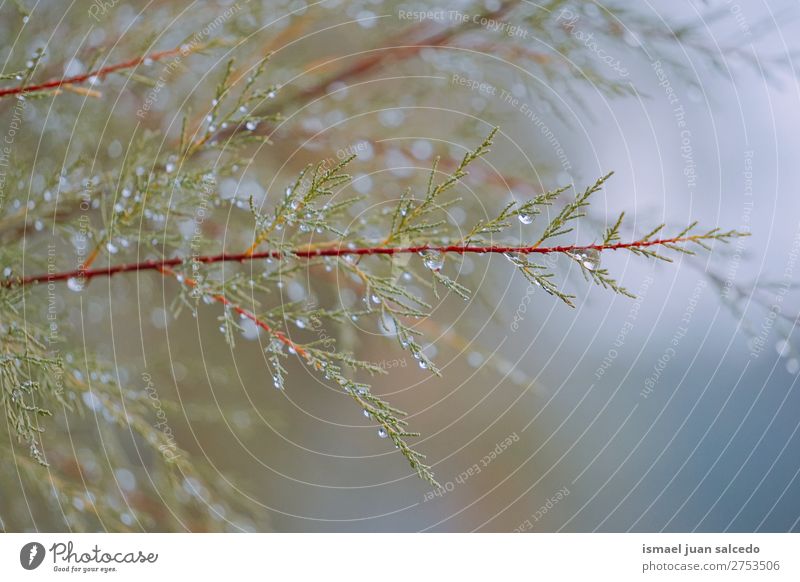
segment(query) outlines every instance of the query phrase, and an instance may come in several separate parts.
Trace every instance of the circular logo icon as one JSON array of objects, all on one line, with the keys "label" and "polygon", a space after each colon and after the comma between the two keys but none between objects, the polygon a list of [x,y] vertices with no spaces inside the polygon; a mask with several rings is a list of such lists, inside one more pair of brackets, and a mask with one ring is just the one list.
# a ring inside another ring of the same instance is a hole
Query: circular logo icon
[{"label": "circular logo icon", "polygon": [[30,542],[23,546],[20,552],[20,562],[23,568],[27,570],[32,570],[41,565],[45,557],[45,549],[43,545],[37,542]]}]

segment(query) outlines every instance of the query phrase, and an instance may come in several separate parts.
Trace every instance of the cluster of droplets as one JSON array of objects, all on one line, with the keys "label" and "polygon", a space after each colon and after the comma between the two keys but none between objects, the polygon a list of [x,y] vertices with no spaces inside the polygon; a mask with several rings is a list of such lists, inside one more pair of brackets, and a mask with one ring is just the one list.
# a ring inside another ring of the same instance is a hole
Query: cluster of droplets
[{"label": "cluster of droplets", "polygon": [[[322,233],[324,229],[319,223],[324,219],[324,211],[328,209],[326,205],[320,210],[312,208],[301,209],[302,201],[300,196],[295,196],[295,190],[293,186],[287,186],[285,192],[285,198],[289,211],[285,219],[286,226],[293,226],[299,222],[298,229],[302,232],[307,233],[313,230],[318,233]],[[280,221],[275,221],[274,226],[275,230],[282,230],[283,226]]]},{"label": "cluster of droplets", "polygon": [[369,289],[367,289],[363,298],[363,302],[366,307],[366,311],[371,312],[375,306],[378,306],[382,304],[382,298],[375,292]]},{"label": "cluster of droplets", "polygon": [[[418,362],[419,367],[424,370],[428,368],[429,366],[427,359],[423,353],[421,347],[411,338],[403,334],[399,339],[399,343],[404,350],[409,349],[412,353],[413,356]],[[434,346],[429,346],[428,349],[435,350]]]},{"label": "cluster of droplets", "polygon": [[587,249],[576,252],[573,257],[586,269],[590,271],[596,271],[600,265],[601,255],[599,249]]}]

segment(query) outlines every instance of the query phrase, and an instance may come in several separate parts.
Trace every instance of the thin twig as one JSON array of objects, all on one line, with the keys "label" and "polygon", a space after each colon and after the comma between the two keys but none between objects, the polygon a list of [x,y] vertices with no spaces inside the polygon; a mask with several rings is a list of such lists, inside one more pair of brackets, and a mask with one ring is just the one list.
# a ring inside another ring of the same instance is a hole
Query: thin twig
[{"label": "thin twig", "polygon": [[[294,350],[297,355],[306,359],[311,359],[306,350],[287,337],[283,332],[274,329],[253,313],[243,308],[232,302],[223,295],[219,294],[210,295],[213,300],[231,309],[244,318],[248,319],[271,335],[278,339],[281,343]],[[197,286],[197,282],[193,279],[188,277],[182,277],[179,279],[178,274],[168,266],[162,264],[161,266],[156,268],[161,274],[172,276],[188,287],[193,288]]]}]

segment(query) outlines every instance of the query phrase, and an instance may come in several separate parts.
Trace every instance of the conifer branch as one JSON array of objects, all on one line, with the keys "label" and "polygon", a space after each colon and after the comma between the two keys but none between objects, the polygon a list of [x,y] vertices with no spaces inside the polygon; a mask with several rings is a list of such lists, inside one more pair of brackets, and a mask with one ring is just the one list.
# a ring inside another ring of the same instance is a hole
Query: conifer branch
[{"label": "conifer branch", "polygon": [[[581,217],[591,195],[599,190],[611,174],[605,175],[567,205],[549,222],[536,244],[485,244],[481,235],[500,233],[510,226],[510,217],[516,217],[524,224],[531,224],[545,206],[551,205],[566,188],[544,193],[527,202],[507,204],[496,217],[479,222],[459,244],[446,243],[442,237],[446,223],[436,215],[456,201],[442,199],[467,175],[469,166],[489,152],[498,129],[494,128],[476,149],[468,151],[452,173],[437,181],[437,161],[433,164],[423,196],[418,200],[407,190],[391,215],[389,233],[379,244],[339,229],[328,222],[353,202],[324,203],[352,179],[344,170],[355,156],[349,156],[331,168],[318,164],[304,169],[277,205],[271,217],[257,209],[251,196],[250,209],[256,223],[256,237],[244,253],[191,256],[120,264],[102,268],[87,268],[114,230],[113,222],[92,255],[77,270],[5,279],[0,288],[13,289],[35,283],[76,280],[71,289],[82,290],[87,282],[96,277],[151,270],[176,279],[196,300],[199,296],[207,303],[219,303],[225,308],[220,328],[229,344],[234,345],[233,329],[243,329],[232,313],[267,333],[272,340],[267,349],[275,387],[283,390],[286,371],[281,361],[287,351],[337,385],[361,406],[366,416],[379,422],[379,437],[390,438],[420,477],[435,485],[434,477],[422,454],[412,449],[406,440],[418,434],[407,431],[403,413],[370,393],[368,385],[354,381],[343,374],[341,364],[375,374],[382,371],[368,362],[360,362],[347,353],[296,342],[270,322],[270,312],[260,315],[243,308],[227,294],[225,286],[215,288],[174,269],[178,267],[277,259],[280,265],[291,258],[313,261],[335,257],[365,285],[370,301],[380,306],[384,327],[388,318],[402,347],[409,350],[422,368],[438,374],[437,368],[414,338],[417,332],[403,323],[403,318],[423,319],[429,306],[391,278],[371,273],[356,263],[359,258],[419,254],[432,274],[431,288],[438,297],[437,283],[465,299],[469,297],[469,288],[443,274],[444,258],[450,254],[504,254],[528,279],[571,306],[574,297],[561,290],[546,267],[530,262],[528,255],[561,253],[578,262],[589,280],[623,295],[631,295],[599,266],[600,251],[626,249],[647,256],[663,259],[649,248],[661,246],[682,252],[692,252],[684,247],[691,243],[707,248],[706,241],[726,241],[740,234],[734,231],[722,232],[718,229],[693,235],[694,224],[670,238],[655,238],[661,226],[635,242],[619,242],[621,216],[599,244],[542,247],[540,242],[571,232],[570,223]],[[303,233],[327,230],[351,241],[332,240],[307,246],[300,243]],[[216,111],[229,90],[232,66],[229,62],[214,103]],[[122,209],[118,221],[124,224],[140,211]],[[41,413],[16,404],[14,409],[25,423],[28,413]],[[279,241],[272,240],[272,233],[287,226],[291,231]],[[214,130],[207,129],[197,148],[209,144]],[[262,289],[274,279],[270,273],[258,287]],[[236,104],[248,98],[249,82]],[[419,244],[391,244],[397,241],[421,240]],[[257,252],[256,247],[265,242],[271,249]],[[180,302],[191,304],[187,297],[181,296]],[[291,308],[279,315],[285,320]],[[288,268],[296,272],[298,264]]]},{"label": "conifer branch", "polygon": [[159,51],[96,69],[82,74],[54,79],[36,84],[24,84],[19,86],[0,89],[0,98],[13,95],[23,95],[45,91],[56,90],[64,86],[72,86],[88,82],[94,79],[102,79],[111,74],[135,68],[140,65],[159,61],[179,54],[183,56],[206,49],[208,45],[183,45],[169,50]]},{"label": "conifer branch", "polygon": [[[289,353],[295,355],[309,367],[340,386],[362,409],[364,416],[375,419],[379,425],[378,433],[381,438],[390,438],[418,476],[435,487],[439,486],[429,465],[424,463],[425,455],[413,449],[408,443],[407,438],[419,437],[419,433],[407,431],[407,422],[401,419],[406,413],[389,405],[387,402],[371,393],[367,384],[356,382],[344,375],[340,366],[334,364],[332,360],[338,360],[351,367],[364,369],[372,373],[383,373],[382,369],[368,363],[356,360],[348,355],[319,349],[310,345],[302,345],[292,340],[283,332],[268,324],[263,318],[233,302],[219,292],[204,296],[211,300],[218,303],[267,332],[271,338],[288,348]],[[283,355],[283,351],[270,344],[267,349],[271,354],[271,361],[273,365],[273,382],[276,388],[283,389],[285,370],[278,359],[278,355]],[[190,289],[198,289],[198,282],[191,278],[184,276],[167,267],[157,269],[165,275],[172,276],[180,283]],[[226,338],[231,336],[228,331],[232,323],[225,317]]]},{"label": "conifer branch", "polygon": [[[643,239],[627,242],[587,244],[583,245],[564,245],[545,247],[530,245],[447,245],[425,244],[401,247],[372,246],[362,247],[337,246],[333,248],[317,248],[309,250],[268,251],[204,255],[187,258],[177,257],[160,260],[150,260],[85,270],[78,269],[50,274],[40,274],[3,280],[0,285],[7,288],[52,281],[65,281],[72,278],[89,279],[139,271],[156,271],[193,262],[208,264],[228,262],[236,263],[264,259],[280,259],[290,256],[301,258],[413,254],[431,252],[461,254],[548,254],[557,253],[566,254],[592,250],[601,251],[629,250],[643,254],[650,247],[662,246],[682,252],[688,250],[675,246],[682,243],[694,243],[707,248],[702,242],[712,240],[725,241],[750,234],[736,231],[720,232],[716,229],[707,233],[688,236],[678,236],[660,239]],[[341,241],[333,241],[340,245]]]}]

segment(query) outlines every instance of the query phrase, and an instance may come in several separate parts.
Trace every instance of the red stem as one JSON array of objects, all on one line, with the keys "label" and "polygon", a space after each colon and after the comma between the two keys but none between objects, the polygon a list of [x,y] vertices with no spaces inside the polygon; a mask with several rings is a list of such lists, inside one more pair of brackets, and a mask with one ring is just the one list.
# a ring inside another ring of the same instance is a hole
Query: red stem
[{"label": "red stem", "polygon": [[[367,56],[357,61],[335,75],[333,79],[328,79],[301,92],[299,97],[307,101],[323,95],[334,82],[362,75],[376,67],[389,56],[411,56],[426,48],[444,45],[454,36],[467,28],[474,28],[482,19],[489,20],[500,20],[514,7],[519,4],[519,0],[508,0],[497,9],[488,11],[472,20],[468,21],[465,26],[454,26],[433,34],[417,42],[413,42],[406,46],[386,46],[387,52],[381,51]],[[396,42],[402,42],[407,35],[403,33],[386,44],[390,45]]]},{"label": "red stem", "polygon": [[[309,355],[307,351],[287,337],[283,332],[273,329],[266,323],[253,313],[235,304],[229,300],[223,295],[219,294],[212,295],[213,300],[231,309],[243,317],[245,317],[289,347],[295,350],[296,354],[304,358],[308,359]],[[163,274],[172,276],[177,278],[177,274],[169,267],[162,263],[162,266],[155,268]],[[193,288],[197,286],[197,282],[193,278],[181,278],[181,282],[189,287]]]},{"label": "red stem", "polygon": [[122,70],[130,69],[137,66],[148,59],[155,62],[173,55],[180,53],[182,48],[178,47],[173,49],[157,52],[112,65],[107,66],[84,74],[52,80],[43,83],[32,85],[0,89],[0,97],[19,94],[23,94],[57,88],[63,85],[76,84],[83,83],[93,77],[97,77],[102,78],[109,74]]},{"label": "red stem", "polygon": [[698,236],[689,236],[663,239],[643,240],[623,243],[605,244],[554,246],[550,247],[522,246],[423,245],[404,247],[365,247],[355,248],[341,247],[291,251],[287,253],[271,250],[254,253],[227,253],[189,257],[176,257],[160,260],[151,260],[92,269],[81,269],[51,274],[41,274],[18,278],[10,278],[0,282],[0,287],[15,287],[38,283],[62,281],[72,278],[79,278],[85,281],[100,276],[112,276],[119,273],[155,270],[160,271],[184,264],[198,263],[209,264],[224,262],[243,262],[260,259],[271,258],[281,259],[285,253],[300,258],[403,254],[430,251],[461,254],[470,253],[484,254],[489,253],[510,253],[533,254],[565,253],[589,250],[614,250],[667,245],[697,240]]},{"label": "red stem", "polygon": [[[146,60],[157,61],[179,53],[182,47],[178,47],[168,50],[157,52],[112,65],[107,66],[84,74],[52,80],[38,84],[0,89],[0,98],[11,95],[23,94],[53,89],[66,85],[83,83],[93,77],[102,78],[111,73],[136,67]],[[361,74],[371,69],[381,62],[384,58],[383,54],[370,56],[354,64],[338,74],[336,78],[348,77]],[[448,29],[430,37],[423,42],[407,47],[397,47],[413,53],[427,46],[437,46],[447,41],[454,34],[454,29]],[[500,18],[510,9],[517,4],[518,0],[505,2],[500,8],[485,14],[486,18]],[[303,97],[312,98],[322,93],[330,85],[329,81],[304,91]]]}]

